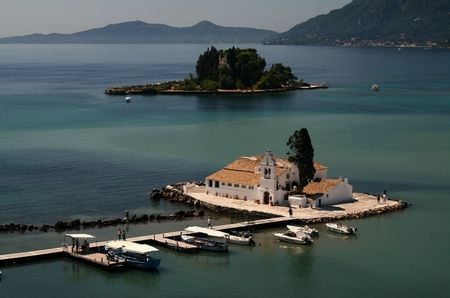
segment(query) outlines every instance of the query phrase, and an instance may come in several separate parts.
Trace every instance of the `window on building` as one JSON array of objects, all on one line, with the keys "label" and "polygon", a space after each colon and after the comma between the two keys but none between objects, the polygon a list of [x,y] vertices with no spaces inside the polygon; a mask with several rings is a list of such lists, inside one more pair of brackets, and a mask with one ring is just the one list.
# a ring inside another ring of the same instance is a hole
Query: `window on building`
[{"label": "window on building", "polygon": [[250,186],[247,188],[251,189],[254,189],[254,186]]},{"label": "window on building", "polygon": [[239,184],[234,184],[234,187],[239,188]]},{"label": "window on building", "polygon": [[231,187],[233,185],[230,183],[228,183],[227,186]]},{"label": "window on building", "polygon": [[220,185],[225,186],[225,183],[223,182],[220,183],[222,184]]},{"label": "window on building", "polygon": [[290,179],[290,175],[289,172],[286,176],[286,179]]},{"label": "window on building", "polygon": [[241,188],[247,188],[247,186],[245,185],[241,185]]},{"label": "window on building", "polygon": [[213,187],[213,181],[212,180],[208,180],[208,185],[209,187]]},{"label": "window on building", "polygon": [[219,181],[215,181],[215,188],[219,188],[220,186],[220,185]]}]

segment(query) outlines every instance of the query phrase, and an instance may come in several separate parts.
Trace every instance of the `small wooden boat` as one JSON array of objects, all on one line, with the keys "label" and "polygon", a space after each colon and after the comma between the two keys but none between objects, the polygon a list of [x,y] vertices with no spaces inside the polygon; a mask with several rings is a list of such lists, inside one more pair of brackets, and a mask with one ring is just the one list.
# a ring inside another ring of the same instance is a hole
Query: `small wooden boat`
[{"label": "small wooden boat", "polygon": [[326,223],[326,225],[327,229],[333,232],[343,234],[349,235],[356,234],[357,229],[358,228],[345,225],[338,223]]},{"label": "small wooden boat", "polygon": [[312,228],[307,225],[303,226],[304,227],[299,226],[287,225],[287,228],[292,231],[295,232],[302,232],[307,235],[311,237],[319,236],[319,233],[317,229]]},{"label": "small wooden boat", "polygon": [[307,235],[299,231],[298,232],[294,232],[290,230],[287,231],[283,233],[274,233],[274,236],[279,240],[285,242],[303,245],[308,245],[313,243],[313,241],[310,236]]},{"label": "small wooden boat", "polygon": [[182,235],[181,238],[182,241],[191,244],[195,245],[200,249],[210,251],[220,252],[224,252],[228,251],[228,245],[227,243],[210,240],[204,238],[187,235]]}]

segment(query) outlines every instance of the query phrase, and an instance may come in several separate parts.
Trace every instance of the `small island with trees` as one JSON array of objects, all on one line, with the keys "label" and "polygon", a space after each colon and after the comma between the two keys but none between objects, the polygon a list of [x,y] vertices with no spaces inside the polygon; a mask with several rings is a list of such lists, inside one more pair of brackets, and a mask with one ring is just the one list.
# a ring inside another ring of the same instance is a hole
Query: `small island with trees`
[{"label": "small island with trees", "polygon": [[267,65],[265,59],[258,54],[257,50],[252,48],[242,49],[234,47],[223,50],[218,50],[213,46],[199,56],[196,65],[196,75],[190,74],[186,79],[179,81],[169,81],[161,83],[113,87],[105,89],[105,94],[110,95],[116,95],[139,94],[145,95],[160,94],[214,94],[218,93],[233,94],[251,94],[280,92],[303,89],[313,89],[326,88],[329,86],[323,83],[317,84],[310,84],[298,79],[293,73],[291,68],[280,63],[273,64],[270,68],[266,69]]}]

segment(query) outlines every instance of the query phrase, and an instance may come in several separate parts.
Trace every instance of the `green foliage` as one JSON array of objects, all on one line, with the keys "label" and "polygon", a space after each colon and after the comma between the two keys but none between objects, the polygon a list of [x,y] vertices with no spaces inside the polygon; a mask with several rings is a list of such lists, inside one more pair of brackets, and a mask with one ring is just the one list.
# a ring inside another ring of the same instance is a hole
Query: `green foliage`
[{"label": "green foliage", "polygon": [[190,76],[183,81],[181,82],[180,83],[179,89],[186,90],[196,90],[198,87],[199,83],[197,79],[191,74],[188,75]]},{"label": "green foliage", "polygon": [[219,88],[224,89],[235,89],[236,87],[236,85],[231,75],[230,67],[227,65],[221,65],[219,68]]},{"label": "green foliage", "polygon": [[267,71],[264,74],[260,80],[256,85],[257,89],[273,89],[280,88],[284,86],[288,86],[294,84],[297,78],[292,72],[291,68],[282,64],[278,63],[271,66],[271,68]]},{"label": "green foliage", "polygon": [[291,68],[280,64],[275,64],[266,72],[264,72],[266,65],[265,59],[258,54],[256,49],[249,48],[243,49],[233,47],[225,50],[218,50],[212,46],[199,56],[196,66],[197,79],[191,76],[182,83],[180,88],[186,87],[186,90],[195,90],[199,84],[201,90],[228,89],[245,89],[252,88],[256,85],[260,89],[266,89],[281,88],[282,86],[291,84],[297,79],[292,73]]},{"label": "green foliage", "polygon": [[246,88],[251,87],[257,83],[262,76],[266,65],[265,59],[261,58],[257,53],[256,49],[246,49],[240,51],[237,55],[237,59],[235,68],[237,77]]},{"label": "green foliage", "polygon": [[205,80],[201,82],[201,88],[202,90],[213,91],[217,90],[219,86],[217,81],[209,80]]},{"label": "green foliage", "polygon": [[290,136],[288,140],[287,145],[289,149],[288,155],[289,161],[294,162],[298,166],[299,172],[299,179],[300,187],[303,187],[308,184],[309,181],[313,179],[315,173],[314,162],[314,151],[308,131],[306,128],[304,128],[295,131],[293,135]]},{"label": "green foliage", "polygon": [[352,2],[340,9],[334,10],[326,15],[321,15],[297,25],[288,31],[266,41],[273,44],[335,44],[339,41],[362,40],[394,41],[401,42],[418,42],[433,41],[442,42],[450,39],[450,1],[446,0],[358,0]]},{"label": "green foliage", "polygon": [[219,53],[215,47],[211,46],[211,48],[208,48],[204,53],[199,56],[196,66],[196,72],[199,80],[202,81],[207,79],[210,80],[217,80],[218,76],[219,57]]}]

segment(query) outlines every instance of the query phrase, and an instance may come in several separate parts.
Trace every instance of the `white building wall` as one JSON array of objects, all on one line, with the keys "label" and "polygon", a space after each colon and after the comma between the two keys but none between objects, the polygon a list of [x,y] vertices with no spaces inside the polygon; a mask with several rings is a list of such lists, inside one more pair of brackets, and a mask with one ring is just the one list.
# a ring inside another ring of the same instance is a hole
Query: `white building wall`
[{"label": "white building wall", "polygon": [[[239,199],[244,200],[244,199],[253,201],[259,199],[258,194],[259,194],[257,186],[251,189],[247,186],[244,189],[241,184],[236,188],[233,183],[232,186],[228,186],[228,184],[222,185],[221,182],[218,188],[215,187],[208,187],[208,180],[205,189],[208,194],[215,195],[223,197],[227,197],[231,199]],[[214,186],[214,182],[213,185]]]},{"label": "white building wall", "polygon": [[342,182],[333,188],[327,193],[323,194],[323,195],[315,200],[315,207],[319,207],[319,198],[321,201],[321,205],[329,205],[338,204],[352,199],[352,192],[353,186],[345,182]]}]

